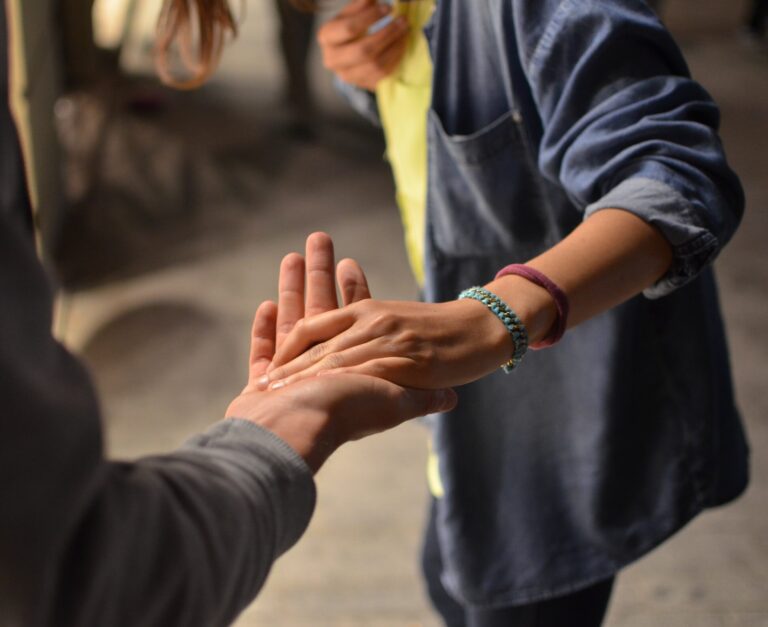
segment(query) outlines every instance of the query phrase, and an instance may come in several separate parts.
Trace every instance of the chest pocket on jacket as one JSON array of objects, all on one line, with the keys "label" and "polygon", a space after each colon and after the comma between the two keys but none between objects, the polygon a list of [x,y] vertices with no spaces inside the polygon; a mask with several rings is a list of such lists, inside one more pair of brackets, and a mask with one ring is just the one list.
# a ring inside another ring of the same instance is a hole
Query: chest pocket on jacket
[{"label": "chest pocket on jacket", "polygon": [[465,135],[452,135],[447,133],[436,109],[429,111],[428,125],[429,169],[428,216],[429,232],[437,251],[448,257],[472,257],[494,255],[509,256],[510,262],[523,260],[539,252],[546,235],[546,211],[542,211],[543,200],[535,169],[530,162],[523,140],[520,115],[511,110],[474,133]]}]

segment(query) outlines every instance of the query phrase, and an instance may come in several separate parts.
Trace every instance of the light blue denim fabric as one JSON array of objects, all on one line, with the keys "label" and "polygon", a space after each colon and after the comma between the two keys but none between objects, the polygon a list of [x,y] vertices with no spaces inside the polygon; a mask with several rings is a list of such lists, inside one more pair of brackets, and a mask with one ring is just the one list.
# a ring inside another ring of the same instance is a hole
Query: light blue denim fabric
[{"label": "light blue denim fabric", "polygon": [[728,354],[711,263],[739,224],[745,202],[740,184],[726,162],[718,135],[719,111],[705,90],[691,79],[680,51],[659,21],[642,0],[439,0],[435,16],[426,29],[434,64],[433,102],[428,121],[429,168],[425,298],[436,302],[453,299],[461,289],[488,282],[503,265],[524,262],[557,243],[583,220],[602,208],[624,208],[659,228],[674,248],[674,264],[666,276],[640,296],[571,330],[556,348],[531,353],[513,375],[495,374],[460,389],[458,409],[435,418],[435,441],[446,496],[438,501],[437,517],[446,588],[465,604],[490,607],[520,604],[565,594],[612,575],[674,533],[702,509],[734,499],[747,485],[747,447],[732,392]]}]

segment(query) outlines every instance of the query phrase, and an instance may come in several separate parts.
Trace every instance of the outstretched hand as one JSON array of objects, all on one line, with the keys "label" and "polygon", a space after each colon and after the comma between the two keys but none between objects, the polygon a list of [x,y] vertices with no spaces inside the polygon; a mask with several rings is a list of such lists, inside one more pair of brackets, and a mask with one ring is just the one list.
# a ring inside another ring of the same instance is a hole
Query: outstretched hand
[{"label": "outstretched hand", "polygon": [[[252,329],[248,384],[243,391],[229,406],[227,416],[248,419],[278,435],[303,457],[314,471],[318,470],[327,457],[343,443],[386,430],[414,417],[450,409],[456,404],[456,394],[450,389],[428,391],[405,388],[382,379],[358,374],[350,374],[309,379],[272,391],[259,391],[259,379],[266,371],[277,347],[283,344],[294,326],[301,320],[332,311],[338,306],[334,278],[334,259],[332,242],[326,234],[316,233],[308,237],[306,261],[298,254],[288,255],[281,264],[278,303],[266,302],[257,309]],[[359,266],[352,260],[343,260],[336,268],[335,274],[345,306],[370,298],[365,276]]]},{"label": "outstretched hand", "polygon": [[514,347],[506,329],[482,304],[472,300],[461,300],[438,304],[402,301],[378,301],[369,299],[300,322],[282,343],[267,372],[259,381],[260,388],[276,389],[319,374],[361,374],[383,378],[399,384],[426,389],[436,389],[468,383],[494,371],[511,356]]},{"label": "outstretched hand", "polygon": [[337,309],[336,282],[338,284],[343,306],[371,298],[365,274],[357,262],[351,259],[342,259],[334,269],[335,261],[333,242],[326,233],[313,233],[306,240],[306,258],[297,253],[290,253],[283,258],[280,268],[278,283],[278,304],[267,300],[257,309],[252,327],[249,366],[249,379],[245,390],[258,389],[257,382],[266,372],[275,354],[298,322],[306,318]]}]

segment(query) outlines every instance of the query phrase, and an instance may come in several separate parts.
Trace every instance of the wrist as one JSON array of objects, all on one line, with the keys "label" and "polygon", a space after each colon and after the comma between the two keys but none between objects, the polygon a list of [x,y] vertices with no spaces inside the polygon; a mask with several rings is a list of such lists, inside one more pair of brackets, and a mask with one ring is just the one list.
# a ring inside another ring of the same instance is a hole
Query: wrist
[{"label": "wrist", "polygon": [[530,345],[535,345],[547,337],[556,321],[558,313],[555,301],[547,290],[523,277],[515,275],[508,275],[495,280],[484,287],[500,297],[519,316],[526,328]]},{"label": "wrist", "polygon": [[505,325],[486,305],[479,301],[471,298],[463,298],[446,304],[456,309],[456,319],[461,322],[463,336],[473,347],[473,352],[482,358],[483,364],[481,369],[486,372],[491,372],[510,360],[515,351],[516,347],[508,329]]},{"label": "wrist", "polygon": [[235,415],[251,422],[271,432],[282,440],[304,459],[313,472],[317,472],[322,465],[338,446],[328,411],[299,402],[280,391],[243,394],[230,404],[227,415]]}]

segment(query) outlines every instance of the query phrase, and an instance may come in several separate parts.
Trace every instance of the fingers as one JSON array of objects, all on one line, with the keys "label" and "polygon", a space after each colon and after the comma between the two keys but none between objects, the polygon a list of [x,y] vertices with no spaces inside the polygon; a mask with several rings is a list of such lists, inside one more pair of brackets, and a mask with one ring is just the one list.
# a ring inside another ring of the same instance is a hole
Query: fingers
[{"label": "fingers", "polygon": [[341,13],[321,27],[318,33],[318,41],[321,49],[324,66],[349,83],[373,91],[379,81],[394,71],[402,58],[407,46],[409,26],[405,17],[395,17],[389,6],[355,1]]},{"label": "fingers", "polygon": [[336,72],[343,71],[358,66],[376,62],[391,46],[397,42],[405,39],[409,29],[407,21],[403,18],[398,18],[372,35],[361,34],[360,38],[355,37],[344,45],[324,47],[323,61],[326,66]]},{"label": "fingers", "polygon": [[366,276],[358,263],[352,259],[343,259],[338,264],[336,270],[336,278],[342,298],[342,302],[344,306],[363,300],[371,298],[371,295]]},{"label": "fingers", "polygon": [[[451,388],[435,390],[422,390],[403,387],[384,380],[365,376],[337,375],[339,381],[346,380],[353,381],[360,386],[366,385],[363,399],[359,398],[366,410],[364,415],[357,413],[351,421],[344,416],[340,416],[337,433],[339,444],[347,441],[356,440],[394,427],[408,420],[433,413],[450,411],[457,405],[457,396]],[[331,379],[337,379],[329,376],[329,384]]]},{"label": "fingers", "polygon": [[277,320],[277,305],[271,301],[266,301],[260,305],[255,314],[252,327],[249,363],[249,386],[255,385],[258,378],[264,374],[275,352],[275,332]]},{"label": "fingers", "polygon": [[[335,374],[361,374],[385,379],[399,384],[412,383],[410,374],[413,370],[413,361],[406,356],[396,356],[390,352],[388,357],[381,357],[387,354],[386,347],[379,338],[362,344],[345,338],[343,334],[339,339],[350,347],[346,348],[325,349],[323,345],[318,345],[295,360],[270,372],[270,389],[277,389],[316,375]],[[322,354],[315,349],[323,349]]]},{"label": "fingers", "polygon": [[269,381],[276,378],[272,373],[279,367],[284,365],[298,357],[297,364],[305,364],[302,369],[307,367],[319,359],[321,350],[314,346],[329,339],[333,348],[337,348],[340,343],[338,336],[354,324],[355,316],[345,309],[340,309],[322,314],[312,318],[305,319],[283,343],[278,349],[268,370],[270,374],[269,380],[262,382],[265,386]]},{"label": "fingers", "polygon": [[[309,236],[306,243],[306,263],[302,256],[293,252],[284,258],[280,268],[278,305],[276,317],[275,347],[276,355],[270,370],[295,358],[312,345],[333,337],[346,330],[355,321],[346,313],[328,318],[320,315],[339,311],[334,276],[334,249],[332,239],[325,233],[317,232]],[[345,305],[369,298],[370,293],[364,273],[355,260],[345,259],[337,266],[336,275]],[[298,322],[302,321],[301,329],[294,330]],[[322,319],[317,321],[319,315]]]},{"label": "fingers", "polygon": [[280,349],[281,345],[298,321],[304,317],[305,262],[303,257],[296,253],[292,253],[283,258],[280,269],[278,292],[278,307],[276,325],[276,349]]},{"label": "fingers", "polygon": [[334,70],[339,78],[344,82],[373,91],[381,80],[393,73],[398,66],[405,52],[407,45],[407,37],[401,37],[392,44],[376,58],[346,69]]},{"label": "fingers", "polygon": [[336,16],[321,27],[318,32],[318,41],[321,46],[339,46],[358,39],[364,36],[371,25],[384,16],[391,12],[391,7],[373,2],[353,2]]},{"label": "fingers", "polygon": [[306,293],[305,316],[310,317],[328,311],[336,309],[338,305],[334,280],[334,253],[333,242],[327,234],[318,232],[308,236],[306,244]]}]

